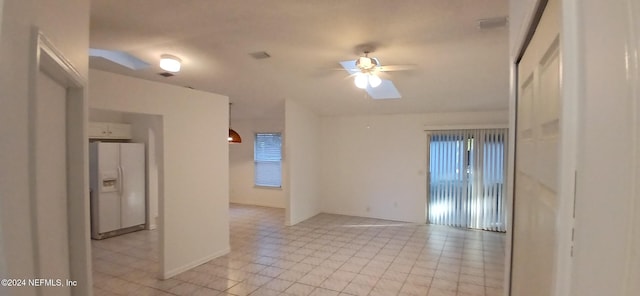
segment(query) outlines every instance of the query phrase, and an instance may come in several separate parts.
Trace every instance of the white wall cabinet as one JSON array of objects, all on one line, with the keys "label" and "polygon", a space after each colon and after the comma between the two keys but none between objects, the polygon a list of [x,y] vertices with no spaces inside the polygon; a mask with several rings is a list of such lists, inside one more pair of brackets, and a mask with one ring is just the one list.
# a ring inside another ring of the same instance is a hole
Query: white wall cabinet
[{"label": "white wall cabinet", "polygon": [[97,122],[90,122],[88,132],[89,138],[94,139],[132,139],[132,130],[130,124],[117,123]]}]

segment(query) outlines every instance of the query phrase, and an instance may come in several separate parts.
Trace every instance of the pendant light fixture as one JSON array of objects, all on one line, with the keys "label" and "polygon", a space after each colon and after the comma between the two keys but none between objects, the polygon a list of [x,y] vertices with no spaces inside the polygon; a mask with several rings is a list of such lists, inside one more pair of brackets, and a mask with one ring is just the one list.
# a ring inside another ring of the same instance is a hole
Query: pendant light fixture
[{"label": "pendant light fixture", "polygon": [[231,119],[230,120],[231,114],[231,107],[232,103],[229,103],[229,129],[228,140],[229,144],[235,144],[242,143],[242,140],[239,134],[230,127]]}]

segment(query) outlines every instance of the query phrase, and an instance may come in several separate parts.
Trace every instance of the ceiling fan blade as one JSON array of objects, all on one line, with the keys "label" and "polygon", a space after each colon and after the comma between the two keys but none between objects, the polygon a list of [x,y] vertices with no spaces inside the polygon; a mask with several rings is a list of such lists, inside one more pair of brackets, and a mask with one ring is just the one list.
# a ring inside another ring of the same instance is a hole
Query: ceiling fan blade
[{"label": "ceiling fan blade", "polygon": [[379,71],[387,72],[394,71],[399,71],[412,70],[417,68],[417,65],[413,64],[408,64],[404,65],[389,65],[381,66],[379,67]]},{"label": "ceiling fan blade", "polygon": [[376,73],[377,76],[384,80],[389,80],[391,75],[390,74],[385,72],[380,71]]},{"label": "ceiling fan blade", "polygon": [[348,61],[343,61],[339,62],[340,64],[343,68],[345,70],[350,74],[354,74],[360,72],[360,70],[356,67],[355,62],[354,60],[350,60]]},{"label": "ceiling fan blade", "polygon": [[361,72],[357,72],[355,73],[354,73],[344,77],[343,79],[346,79],[344,80],[353,78],[359,73]]}]

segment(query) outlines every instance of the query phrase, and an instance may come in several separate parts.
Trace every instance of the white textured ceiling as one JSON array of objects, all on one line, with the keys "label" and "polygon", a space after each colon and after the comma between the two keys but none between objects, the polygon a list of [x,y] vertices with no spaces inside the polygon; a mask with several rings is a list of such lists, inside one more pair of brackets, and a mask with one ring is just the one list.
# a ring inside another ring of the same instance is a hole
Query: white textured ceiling
[{"label": "white textured ceiling", "polygon": [[[135,71],[93,57],[89,62],[92,68],[228,95],[233,103],[232,118],[282,118],[284,98],[297,100],[323,115],[374,114],[491,110],[507,109],[508,83],[508,32],[506,28],[479,31],[476,20],[508,15],[507,0],[370,0],[366,1],[346,0],[142,0],[130,1],[92,0],[91,17],[91,47],[125,51],[151,64],[151,68]],[[392,80],[402,95],[400,100],[372,101],[364,91],[356,88],[345,71],[330,70],[341,66],[337,62],[357,58],[356,46],[373,43],[377,48],[372,55],[385,64],[416,64],[415,70],[390,73],[387,78]],[[160,77],[158,63],[160,56],[166,53],[180,57],[183,61],[182,71],[170,78]],[[272,58],[256,60],[249,53],[267,51]]]}]

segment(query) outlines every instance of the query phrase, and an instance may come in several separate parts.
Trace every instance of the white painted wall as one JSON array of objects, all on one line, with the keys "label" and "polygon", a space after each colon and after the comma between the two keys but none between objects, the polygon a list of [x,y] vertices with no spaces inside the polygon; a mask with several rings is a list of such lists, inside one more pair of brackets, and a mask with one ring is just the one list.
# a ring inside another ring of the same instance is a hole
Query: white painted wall
[{"label": "white painted wall", "polygon": [[323,212],[422,223],[426,222],[425,217],[427,177],[427,136],[425,130],[432,127],[456,125],[460,126],[507,125],[507,113],[503,111],[494,112],[466,113],[410,114],[349,117],[322,117],[321,129],[322,173],[321,203]]},{"label": "white painted wall", "polygon": [[[0,262],[6,262],[4,268],[9,278],[34,278],[34,248],[32,238],[32,218],[30,214],[32,205],[29,201],[28,148],[30,144],[28,136],[28,121],[31,115],[28,104],[30,92],[29,85],[29,67],[34,61],[32,47],[33,38],[32,31],[34,26],[39,27],[71,62],[81,76],[87,77],[88,69],[87,49],[89,42],[89,0],[70,1],[66,0],[37,1],[29,0],[4,0],[2,7],[0,21],[0,83],[0,137],[5,140],[0,141],[0,216],[2,228],[0,241],[4,256]],[[0,290],[1,295],[35,295],[35,290],[32,286],[8,291]],[[76,278],[83,287],[92,286],[88,273],[80,277]],[[79,242],[79,245],[88,244],[88,242]]]},{"label": "white painted wall", "polygon": [[479,125],[507,124],[507,112],[503,111],[490,112],[464,113],[410,114],[349,117],[324,117],[321,121],[321,208],[323,212],[422,223],[426,222],[425,209],[426,205],[427,167],[427,138],[425,130],[428,126]]},{"label": "white painted wall", "polygon": [[228,213],[229,191],[229,145],[226,140],[228,133],[228,98],[220,95],[117,75],[91,69],[90,76],[90,107],[125,112],[154,114],[163,116],[163,128],[164,174],[160,176],[160,184],[164,183],[164,194],[160,200],[162,267],[164,277],[170,277],[225,253],[229,252],[229,222]]},{"label": "white painted wall", "polygon": [[104,110],[100,109],[90,108],[89,111],[89,122],[101,122],[124,123],[131,123],[125,119],[125,112],[121,112],[109,110]]},{"label": "white painted wall", "polygon": [[638,245],[633,245],[633,217],[640,214],[634,211],[634,204],[640,200],[636,174],[640,159],[638,153],[638,113],[640,78],[639,59],[640,45],[638,41],[639,16],[638,1],[632,0],[610,1],[587,0],[577,1],[573,0],[567,2],[575,2],[579,43],[583,45],[574,53],[579,59],[584,70],[578,74],[582,95],[580,99],[578,165],[575,212],[575,241],[573,267],[572,295],[638,295],[638,290],[627,290],[639,280],[630,276],[629,263],[639,263]]},{"label": "white painted wall", "polygon": [[321,119],[307,108],[292,100],[285,100],[285,129],[287,136],[284,142],[284,149],[283,158],[285,159],[284,168],[285,174],[289,177],[284,179],[284,186],[288,192],[288,205],[286,213],[286,225],[293,225],[312,217],[320,212],[320,198],[321,190],[320,169],[321,165],[320,161],[321,145],[320,133]]},{"label": "white painted wall", "polygon": [[147,202],[146,207],[147,229],[154,229],[157,227],[159,215],[159,198],[161,185],[159,181],[160,167],[164,167],[161,163],[164,158],[162,149],[163,147],[163,139],[162,116],[158,115],[154,115],[130,113],[124,113],[124,122],[130,123],[132,127],[132,142],[145,143],[146,169],[146,184]]},{"label": "white painted wall", "polygon": [[[278,132],[282,133],[283,141],[285,141],[284,126],[284,119],[280,120],[233,120],[230,125],[235,131],[239,133],[242,139],[242,144],[229,144],[230,194],[230,201],[234,203],[246,204],[263,206],[281,208],[285,208],[287,203],[287,195],[286,188],[274,188],[256,187],[254,184],[254,148],[255,134],[261,132]],[[287,178],[283,171],[283,181]],[[285,165],[283,159],[283,169]]]}]

